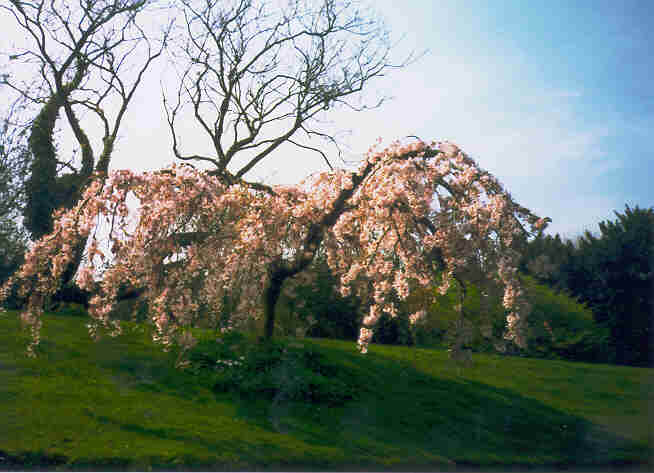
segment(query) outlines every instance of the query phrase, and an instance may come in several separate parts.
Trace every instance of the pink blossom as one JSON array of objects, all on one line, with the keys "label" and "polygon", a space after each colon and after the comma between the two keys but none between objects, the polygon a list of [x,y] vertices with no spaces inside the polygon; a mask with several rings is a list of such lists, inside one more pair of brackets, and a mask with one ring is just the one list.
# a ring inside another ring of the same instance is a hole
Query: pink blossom
[{"label": "pink blossom", "polygon": [[[101,329],[116,334],[120,326],[109,318],[120,287],[125,281],[146,289],[156,341],[168,349],[174,343],[188,346],[190,340],[180,335],[202,315],[217,325],[224,298],[237,289],[241,296],[237,310],[231,315],[230,328],[263,316],[263,295],[270,282],[272,267],[303,268],[322,251],[332,272],[339,278],[342,295],[354,294],[371,307],[361,329],[358,344],[365,353],[381,313],[397,313],[391,302],[395,296],[405,300],[416,285],[448,291],[451,280],[482,255],[485,270],[504,289],[503,302],[514,314],[507,318],[506,338],[523,343],[528,311],[519,288],[516,270],[519,254],[511,248],[522,229],[520,221],[530,223],[533,232],[547,223],[516,204],[502,186],[453,143],[394,142],[382,150],[372,147],[358,169],[316,173],[295,186],[276,186],[268,193],[240,183],[227,186],[222,180],[187,166],[174,166],[164,172],[134,173],[126,170],[112,172],[104,183],[99,177],[88,185],[82,201],[70,210],[60,210],[52,232],[33,245],[14,281],[29,299],[25,320],[33,333],[32,352],[38,344],[42,302],[58,289],[62,273],[72,259],[75,245],[94,234],[101,221],[114,226],[106,241],[91,240],[76,279],[81,287],[100,291],[90,302],[90,311],[95,320],[88,329],[95,336]],[[444,278],[435,273],[430,258],[440,253]],[[425,315],[421,309],[409,317],[413,324]],[[127,204],[128,197],[140,202],[133,212]],[[190,234],[203,236],[187,241],[181,237]]]}]

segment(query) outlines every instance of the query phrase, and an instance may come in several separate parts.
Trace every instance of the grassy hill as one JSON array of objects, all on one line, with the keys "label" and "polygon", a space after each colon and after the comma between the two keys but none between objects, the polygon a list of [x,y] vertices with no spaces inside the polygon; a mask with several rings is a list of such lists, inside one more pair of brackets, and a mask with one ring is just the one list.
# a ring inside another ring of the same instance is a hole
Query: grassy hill
[{"label": "grassy hill", "polygon": [[[45,315],[40,359],[32,360],[24,356],[26,337],[14,312],[0,314],[0,469],[96,469],[323,470],[451,470],[472,468],[505,470],[508,466],[558,468],[635,468],[645,470],[652,466],[651,406],[654,392],[653,369],[610,366],[485,355],[475,355],[473,366],[464,369],[450,362],[445,351],[373,345],[368,355],[357,354],[354,343],[321,339],[288,340],[277,345],[277,362],[263,379],[256,370],[265,370],[265,357],[244,340],[226,352],[210,332],[197,332],[203,340],[196,348],[193,359],[204,360],[204,368],[182,371],[174,369],[175,353],[164,353],[151,342],[146,327],[128,323],[122,337],[94,342],[88,337],[84,317]],[[213,355],[230,352],[235,363],[245,355],[244,369],[222,368]],[[242,391],[227,388],[239,375]]]}]

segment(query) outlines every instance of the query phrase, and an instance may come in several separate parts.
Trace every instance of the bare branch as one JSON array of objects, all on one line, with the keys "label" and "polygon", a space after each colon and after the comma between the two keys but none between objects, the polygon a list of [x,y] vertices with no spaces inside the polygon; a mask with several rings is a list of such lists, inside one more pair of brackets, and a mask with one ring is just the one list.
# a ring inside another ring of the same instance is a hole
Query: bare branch
[{"label": "bare branch", "polygon": [[[356,110],[379,107],[384,98],[360,105],[361,93],[374,79],[383,75],[390,68],[404,66],[410,59],[394,66],[389,60],[391,46],[387,32],[382,22],[363,18],[352,1],[320,0],[305,2],[298,0],[272,6],[258,0],[236,0],[221,2],[214,0],[182,0],[184,38],[172,45],[174,59],[183,71],[174,106],[165,102],[169,127],[173,136],[173,151],[179,159],[198,159],[213,163],[219,172],[228,172],[236,155],[248,157],[244,164],[239,158],[239,168],[229,170],[239,180],[285,142],[319,153],[331,169],[331,164],[324,151],[298,139],[297,132],[303,130],[306,138],[317,135],[337,145],[335,137],[319,127],[319,118],[331,108],[341,106]],[[215,157],[181,154],[174,121],[188,104],[196,122],[210,140],[216,153]],[[181,101],[183,95],[188,99],[187,105]]]},{"label": "bare branch", "polygon": [[[22,49],[11,52],[12,66],[23,75],[33,73],[34,81],[30,83],[17,81],[10,75],[4,77],[3,82],[31,107],[33,115],[29,144],[33,159],[26,219],[35,239],[50,230],[52,213],[57,207],[74,205],[93,171],[107,172],[117,135],[127,109],[146,72],[163,51],[171,28],[164,29],[160,44],[155,48],[136,18],[149,6],[148,0],[96,0],[71,3],[65,0],[36,0],[32,1],[10,0],[9,5],[1,7],[10,13],[28,41]],[[72,154],[77,163],[67,157],[59,157],[55,139],[55,131],[62,117],[64,126],[68,126],[79,147],[80,155]],[[82,122],[80,113],[89,111],[100,122],[102,132],[96,141],[91,134],[93,128]],[[94,141],[102,142],[100,151],[91,148]],[[60,174],[65,169],[70,174]]]},{"label": "bare branch", "polygon": [[310,150],[319,153],[323,158],[329,169],[333,171],[333,167],[329,161],[325,153],[321,150],[320,149],[298,143],[290,139],[287,141],[301,148]]}]

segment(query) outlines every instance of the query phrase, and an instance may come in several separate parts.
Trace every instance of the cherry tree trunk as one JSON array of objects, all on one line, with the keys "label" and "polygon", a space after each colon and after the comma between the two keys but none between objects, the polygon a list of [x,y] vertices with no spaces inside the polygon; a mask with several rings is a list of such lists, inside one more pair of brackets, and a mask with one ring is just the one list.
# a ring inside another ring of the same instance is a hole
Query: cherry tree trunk
[{"label": "cherry tree trunk", "polygon": [[276,305],[279,299],[283,283],[287,276],[279,271],[274,271],[264,295],[264,312],[265,316],[264,335],[264,339],[267,340],[271,339],[274,333],[275,315]]}]

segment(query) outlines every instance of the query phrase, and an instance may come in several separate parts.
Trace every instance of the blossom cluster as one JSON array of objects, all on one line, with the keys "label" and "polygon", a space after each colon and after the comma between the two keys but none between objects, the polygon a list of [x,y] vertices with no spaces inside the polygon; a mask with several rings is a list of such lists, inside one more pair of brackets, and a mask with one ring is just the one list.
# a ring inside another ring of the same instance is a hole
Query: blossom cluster
[{"label": "blossom cluster", "polygon": [[[111,319],[113,306],[124,286],[140,288],[149,304],[149,315],[155,330],[154,339],[168,349],[172,344],[192,346],[187,330],[201,319],[224,326],[225,300],[237,300],[235,310],[230,310],[230,327],[263,317],[263,296],[273,277],[283,273],[288,288],[307,274],[308,263],[322,250],[333,273],[339,277],[341,294],[355,293],[369,306],[360,331],[359,348],[365,353],[373,335],[374,328],[382,313],[397,315],[396,301],[406,299],[412,286],[439,287],[446,292],[451,279],[475,263],[504,287],[503,304],[510,310],[505,338],[523,345],[527,310],[520,292],[516,271],[519,253],[515,249],[517,238],[528,224],[534,232],[547,223],[513,201],[498,181],[452,143],[418,142],[407,144],[396,142],[383,149],[371,148],[358,169],[317,173],[295,186],[263,187],[228,181],[185,165],[154,172],[136,173],[124,169],[93,180],[75,208],[57,213],[53,232],[35,243],[11,284],[17,283],[29,302],[22,319],[31,327],[33,339],[29,349],[32,354],[39,340],[40,317],[45,299],[57,291],[65,269],[76,260],[76,248],[85,251],[75,279],[80,287],[96,294],[90,301],[91,334],[97,336],[102,328],[114,336],[120,332],[120,323]],[[413,324],[425,316],[420,310],[410,317]],[[127,199],[136,199],[137,207],[132,211]],[[102,237],[99,228],[108,229]]]}]

